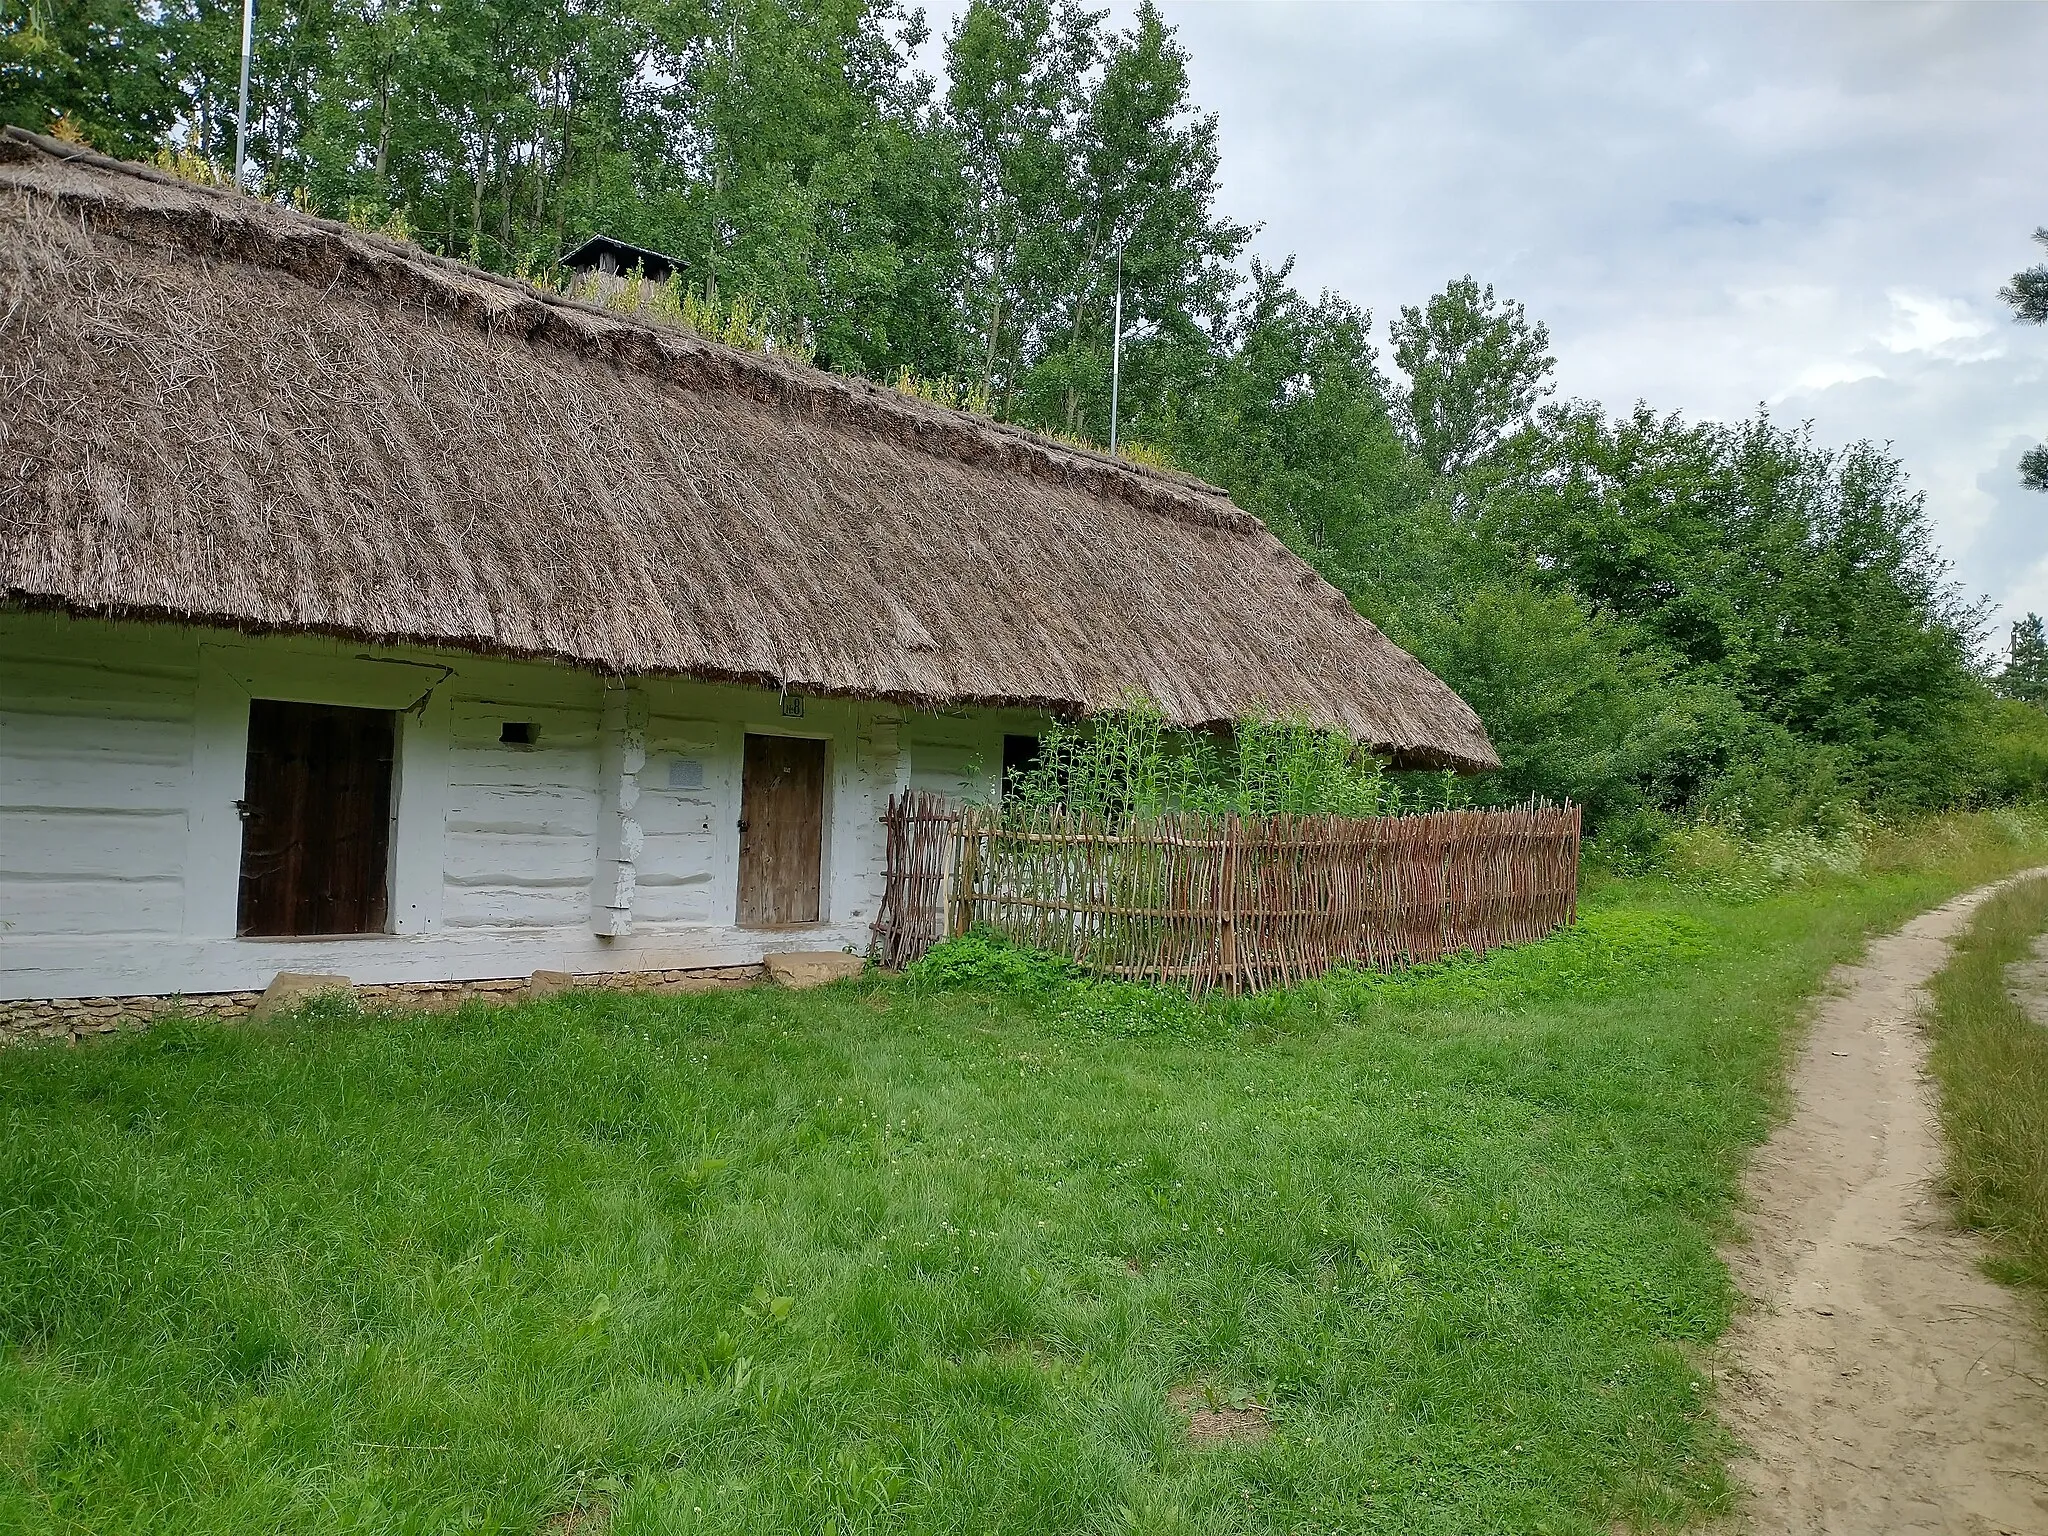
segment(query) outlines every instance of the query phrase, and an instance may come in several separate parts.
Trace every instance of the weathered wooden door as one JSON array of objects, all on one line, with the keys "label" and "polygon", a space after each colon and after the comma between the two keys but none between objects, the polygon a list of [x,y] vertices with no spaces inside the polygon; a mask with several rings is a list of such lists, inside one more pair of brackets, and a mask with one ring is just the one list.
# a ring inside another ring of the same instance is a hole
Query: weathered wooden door
[{"label": "weathered wooden door", "polygon": [[767,927],[814,923],[819,920],[826,753],[824,741],[750,734],[745,738],[738,888],[738,921],[742,926]]},{"label": "weathered wooden door", "polygon": [[252,700],[245,785],[238,933],[247,936],[341,934],[383,931],[387,916],[389,835],[395,715],[390,711]]}]

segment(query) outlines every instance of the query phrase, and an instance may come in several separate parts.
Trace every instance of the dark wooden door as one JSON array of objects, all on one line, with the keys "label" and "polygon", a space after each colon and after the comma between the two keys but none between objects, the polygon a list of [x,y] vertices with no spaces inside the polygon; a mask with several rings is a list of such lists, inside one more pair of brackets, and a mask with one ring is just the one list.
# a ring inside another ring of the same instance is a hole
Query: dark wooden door
[{"label": "dark wooden door", "polygon": [[255,699],[251,706],[245,790],[238,932],[246,936],[345,934],[383,931],[387,918],[389,834],[395,715],[387,711]]},{"label": "dark wooden door", "polygon": [[742,926],[767,927],[814,923],[819,920],[826,752],[824,741],[750,734],[745,738],[738,889],[738,921]]}]

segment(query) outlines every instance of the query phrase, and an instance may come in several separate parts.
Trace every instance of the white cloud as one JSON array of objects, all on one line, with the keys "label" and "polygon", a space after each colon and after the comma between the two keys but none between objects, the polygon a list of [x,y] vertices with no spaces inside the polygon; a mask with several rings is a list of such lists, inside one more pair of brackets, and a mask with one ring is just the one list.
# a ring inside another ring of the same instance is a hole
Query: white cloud
[{"label": "white cloud", "polygon": [[1990,322],[1974,315],[1966,301],[1936,297],[1923,297],[1895,287],[1887,292],[1896,323],[1880,340],[1892,353],[1923,352],[1961,362],[1986,360],[2002,355],[2006,348],[2001,341],[1982,342],[1994,329]]},{"label": "white cloud", "polygon": [[1884,377],[1884,371],[1873,363],[1857,360],[1815,362],[1802,369],[1789,388],[1770,398],[1774,404],[1798,394],[1815,392],[1867,379]]}]

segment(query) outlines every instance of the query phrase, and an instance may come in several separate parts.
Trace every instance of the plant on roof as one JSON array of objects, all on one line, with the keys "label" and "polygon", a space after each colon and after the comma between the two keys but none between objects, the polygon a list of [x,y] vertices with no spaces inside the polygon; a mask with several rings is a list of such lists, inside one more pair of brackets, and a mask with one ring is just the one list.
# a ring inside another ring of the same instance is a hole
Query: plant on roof
[{"label": "plant on roof", "polygon": [[992,415],[991,399],[985,383],[959,379],[949,374],[936,378],[919,377],[906,365],[899,372],[892,386],[898,393],[949,409],[962,411],[986,417]]},{"label": "plant on roof", "polygon": [[415,244],[415,232],[404,210],[390,208],[375,199],[354,197],[348,200],[344,212],[344,221],[352,228],[397,242]]},{"label": "plant on roof", "polygon": [[157,150],[149,162],[152,166],[181,180],[208,187],[233,188],[234,182],[229,171],[187,145],[166,140]]}]

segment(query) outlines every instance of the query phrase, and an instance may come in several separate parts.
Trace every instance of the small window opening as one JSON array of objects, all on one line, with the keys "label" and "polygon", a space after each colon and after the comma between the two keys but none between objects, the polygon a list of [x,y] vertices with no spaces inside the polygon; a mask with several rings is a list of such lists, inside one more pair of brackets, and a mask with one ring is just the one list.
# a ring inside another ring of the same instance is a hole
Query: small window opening
[{"label": "small window opening", "polygon": [[1031,735],[1006,734],[1003,740],[1003,751],[1001,792],[1005,795],[1012,793],[1016,780],[1031,772],[1038,764],[1042,749],[1041,738]]},{"label": "small window opening", "polygon": [[500,744],[529,747],[536,745],[538,732],[536,723],[529,721],[507,721],[502,723],[500,738]]}]

